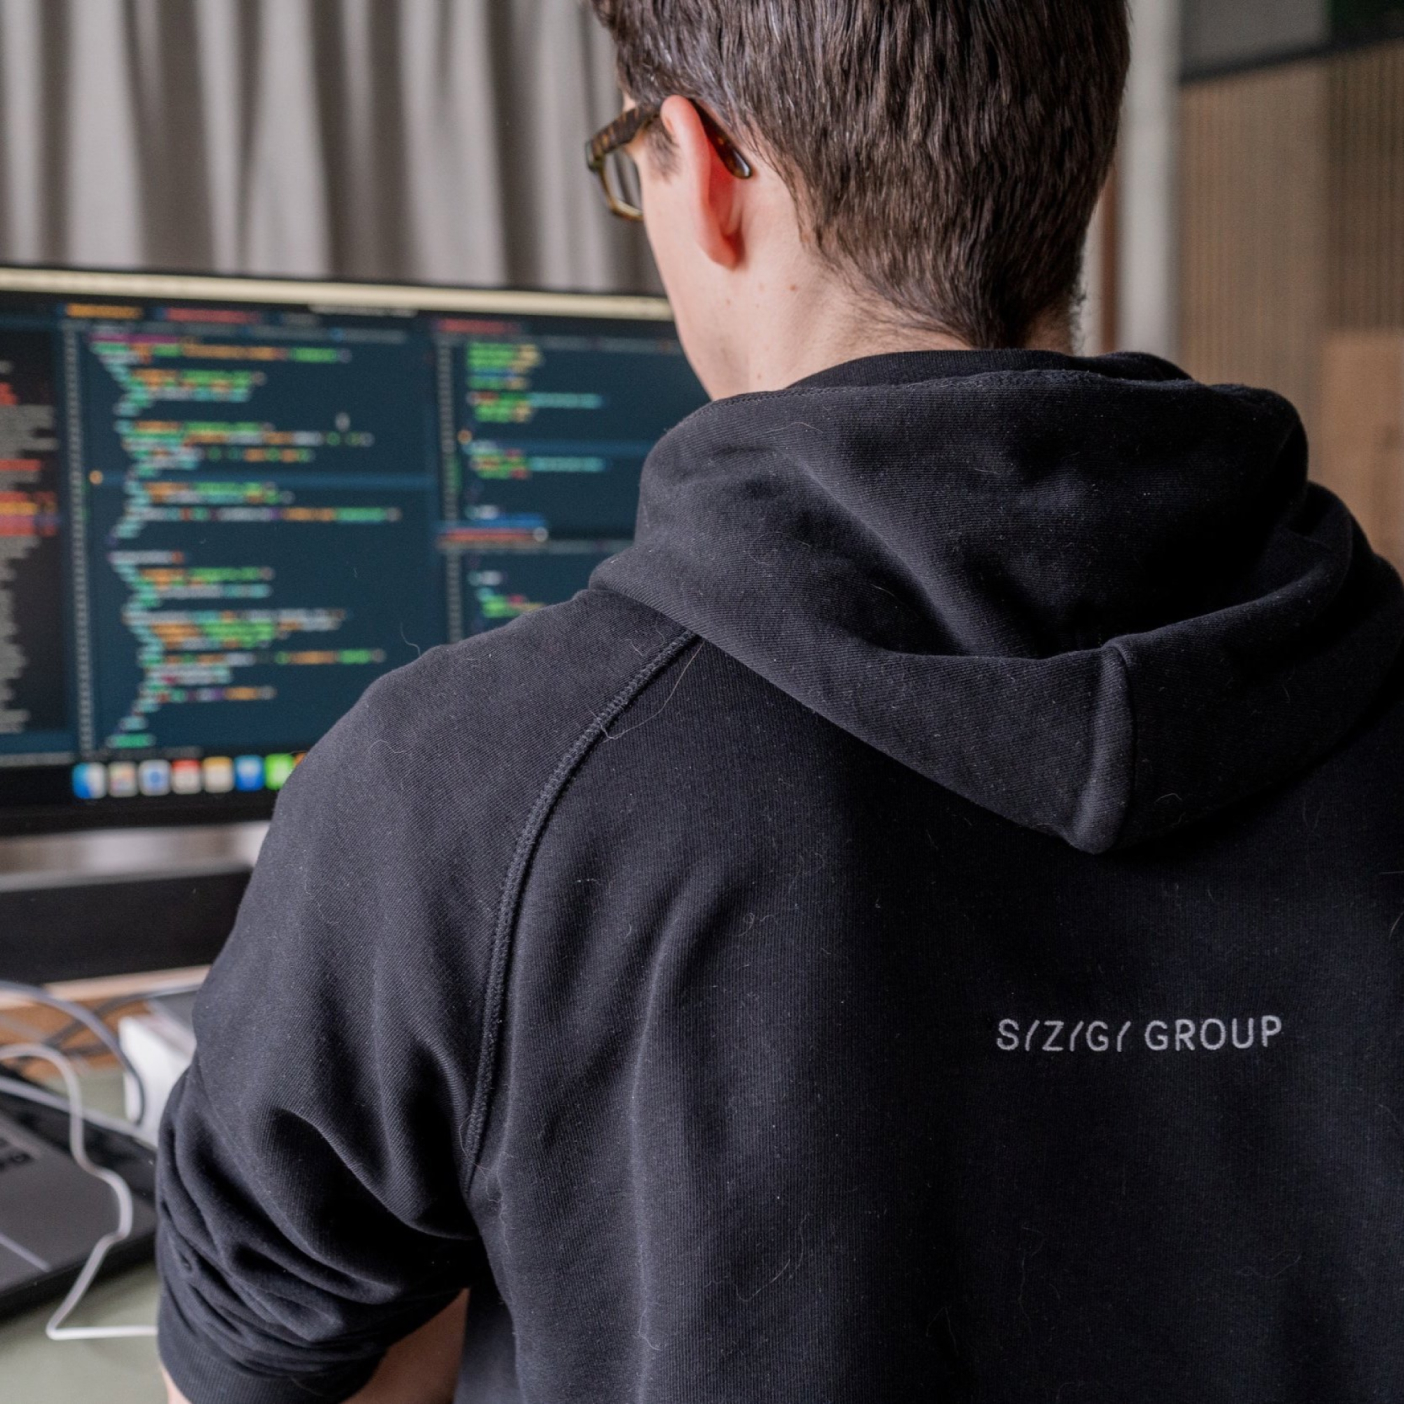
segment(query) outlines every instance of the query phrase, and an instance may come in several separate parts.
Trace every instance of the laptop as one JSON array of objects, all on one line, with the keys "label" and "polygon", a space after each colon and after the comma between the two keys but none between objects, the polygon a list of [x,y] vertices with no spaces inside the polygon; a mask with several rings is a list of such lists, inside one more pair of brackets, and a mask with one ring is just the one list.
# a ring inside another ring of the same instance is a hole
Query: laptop
[{"label": "laptop", "polygon": [[[99,1239],[117,1225],[117,1207],[110,1187],[80,1169],[67,1153],[68,1114],[5,1096],[0,1089],[0,1316],[20,1311],[67,1291]],[[86,1141],[88,1153],[95,1163],[116,1170],[133,1189],[134,1225],[132,1237],[111,1249],[103,1273],[152,1257],[154,1241],[154,1152],[120,1134],[88,1125]]]}]

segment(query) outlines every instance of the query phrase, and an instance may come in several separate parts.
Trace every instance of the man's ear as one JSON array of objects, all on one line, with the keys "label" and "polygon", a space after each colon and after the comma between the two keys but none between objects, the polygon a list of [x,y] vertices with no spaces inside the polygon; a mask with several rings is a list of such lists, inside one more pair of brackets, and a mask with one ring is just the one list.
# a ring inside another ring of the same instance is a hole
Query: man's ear
[{"label": "man's ear", "polygon": [[745,202],[740,182],[723,164],[692,102],[676,95],[666,100],[661,110],[661,121],[674,145],[672,179],[682,182],[682,195],[690,213],[694,237],[703,254],[727,270],[737,268],[744,258],[742,210]]}]

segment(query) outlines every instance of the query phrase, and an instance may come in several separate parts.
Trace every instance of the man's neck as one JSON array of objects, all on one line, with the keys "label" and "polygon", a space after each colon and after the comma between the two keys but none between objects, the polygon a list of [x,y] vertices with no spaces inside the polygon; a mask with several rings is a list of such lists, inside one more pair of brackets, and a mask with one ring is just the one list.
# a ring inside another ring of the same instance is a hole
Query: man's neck
[{"label": "man's neck", "polygon": [[[748,344],[744,378],[746,391],[764,391],[784,388],[832,367],[866,357],[903,352],[973,350],[972,345],[950,334],[903,325],[893,311],[820,289],[791,287],[778,295],[763,298],[764,306],[755,306],[752,320],[756,330]],[[1027,348],[1073,354],[1071,319],[1050,317],[1041,321],[1026,344]]]}]

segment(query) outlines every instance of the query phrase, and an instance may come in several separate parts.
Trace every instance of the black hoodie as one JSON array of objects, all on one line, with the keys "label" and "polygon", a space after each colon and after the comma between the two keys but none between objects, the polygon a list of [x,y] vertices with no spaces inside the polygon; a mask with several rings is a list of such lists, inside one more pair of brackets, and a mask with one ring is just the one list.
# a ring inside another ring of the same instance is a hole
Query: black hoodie
[{"label": "black hoodie", "polygon": [[901,355],[851,363],[783,392],[717,402],[681,425],[649,460],[636,546],[604,566],[577,600],[423,661],[379,683],[313,754],[284,794],[237,930],[199,1005],[199,1056],[167,1113],[162,1181],[163,1357],[194,1404],[342,1400],[364,1382],[383,1348],[472,1286],[461,1404],[910,1404],[917,1399],[1012,1404],[1313,1404],[1404,1399],[1404,592],[1337,499],[1306,481],[1307,440],[1291,406],[1265,391],[1199,385],[1158,359],[1006,352]]}]

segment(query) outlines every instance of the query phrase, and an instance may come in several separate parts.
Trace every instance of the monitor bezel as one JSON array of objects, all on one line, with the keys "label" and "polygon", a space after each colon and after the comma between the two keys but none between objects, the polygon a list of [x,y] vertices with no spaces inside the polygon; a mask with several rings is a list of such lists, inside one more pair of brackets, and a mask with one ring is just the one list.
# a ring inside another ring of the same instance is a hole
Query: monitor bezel
[{"label": "monitor bezel", "polygon": [[[665,297],[649,292],[623,293],[328,277],[115,269],[46,263],[0,263],[0,299],[7,295],[160,299],[189,303],[243,303],[266,306],[299,306],[346,315],[360,311],[377,315],[455,313],[548,317],[577,316],[674,324],[673,310]],[[267,791],[247,796],[144,798],[136,802],[0,808],[0,839],[114,830],[231,825],[269,820],[278,796]]]}]

